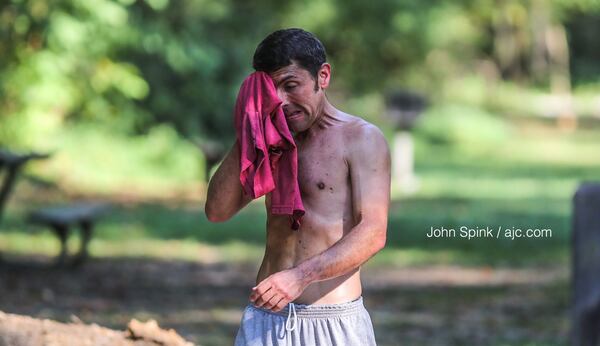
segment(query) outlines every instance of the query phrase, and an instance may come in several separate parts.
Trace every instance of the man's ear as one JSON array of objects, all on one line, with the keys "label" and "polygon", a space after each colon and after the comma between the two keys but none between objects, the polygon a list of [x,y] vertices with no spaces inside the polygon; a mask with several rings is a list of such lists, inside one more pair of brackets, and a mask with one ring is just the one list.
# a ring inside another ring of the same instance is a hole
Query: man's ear
[{"label": "man's ear", "polygon": [[318,79],[318,84],[321,89],[326,89],[329,85],[331,74],[331,67],[329,63],[323,63],[320,68],[317,75]]}]

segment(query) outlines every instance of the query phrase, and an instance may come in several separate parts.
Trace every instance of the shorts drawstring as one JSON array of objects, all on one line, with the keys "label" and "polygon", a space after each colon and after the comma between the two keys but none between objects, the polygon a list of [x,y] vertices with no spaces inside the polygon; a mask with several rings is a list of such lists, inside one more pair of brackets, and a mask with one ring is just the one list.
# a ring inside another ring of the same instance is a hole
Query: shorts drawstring
[{"label": "shorts drawstring", "polygon": [[[296,311],[295,307],[293,303],[289,303],[288,310],[288,316],[286,320],[286,326],[285,324],[286,331],[290,332],[296,329],[297,323],[297,318]],[[290,316],[291,318],[293,313],[293,323],[291,323]]]}]

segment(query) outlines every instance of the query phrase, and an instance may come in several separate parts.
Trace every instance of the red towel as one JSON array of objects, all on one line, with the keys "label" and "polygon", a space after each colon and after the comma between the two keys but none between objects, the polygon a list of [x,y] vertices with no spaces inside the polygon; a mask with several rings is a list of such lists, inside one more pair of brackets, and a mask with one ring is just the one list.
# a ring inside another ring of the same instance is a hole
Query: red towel
[{"label": "red towel", "polygon": [[297,230],[300,225],[300,220],[304,212],[298,181],[297,149],[286,122],[284,113],[272,79],[267,73],[258,71],[251,74],[244,80],[238,95],[235,108],[235,121],[236,133],[240,149],[240,181],[246,194],[253,198],[257,198],[271,192],[271,213],[276,214],[290,215],[292,229]]}]

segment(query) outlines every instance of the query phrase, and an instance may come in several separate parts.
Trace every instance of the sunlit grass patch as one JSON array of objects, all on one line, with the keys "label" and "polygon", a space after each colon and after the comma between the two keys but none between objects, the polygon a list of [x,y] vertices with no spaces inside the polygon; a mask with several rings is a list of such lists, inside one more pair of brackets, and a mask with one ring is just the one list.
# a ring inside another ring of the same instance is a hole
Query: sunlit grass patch
[{"label": "sunlit grass patch", "polygon": [[[193,239],[167,240],[139,237],[129,237],[120,240],[96,238],[91,241],[89,249],[92,257],[143,257],[159,259],[168,259],[198,262],[202,263],[237,262],[258,262],[264,250],[261,246],[233,241],[217,245],[206,244]],[[60,248],[59,240],[49,232],[42,232],[38,234],[30,234],[16,231],[0,233],[0,251],[8,255],[42,255],[51,257],[58,255]],[[74,234],[69,240],[67,244],[71,254],[79,250],[80,240],[78,234]]]}]

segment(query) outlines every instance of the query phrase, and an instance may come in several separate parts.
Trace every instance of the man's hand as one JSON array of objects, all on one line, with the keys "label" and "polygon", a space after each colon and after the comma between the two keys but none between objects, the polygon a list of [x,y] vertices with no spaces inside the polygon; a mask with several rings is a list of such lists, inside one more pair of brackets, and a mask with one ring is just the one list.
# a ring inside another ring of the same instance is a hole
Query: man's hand
[{"label": "man's hand", "polygon": [[293,268],[275,273],[271,275],[259,283],[256,287],[252,288],[252,292],[250,296],[250,301],[256,306],[271,310],[276,312],[281,310],[288,304],[300,296],[308,285],[307,281],[298,269]]}]

